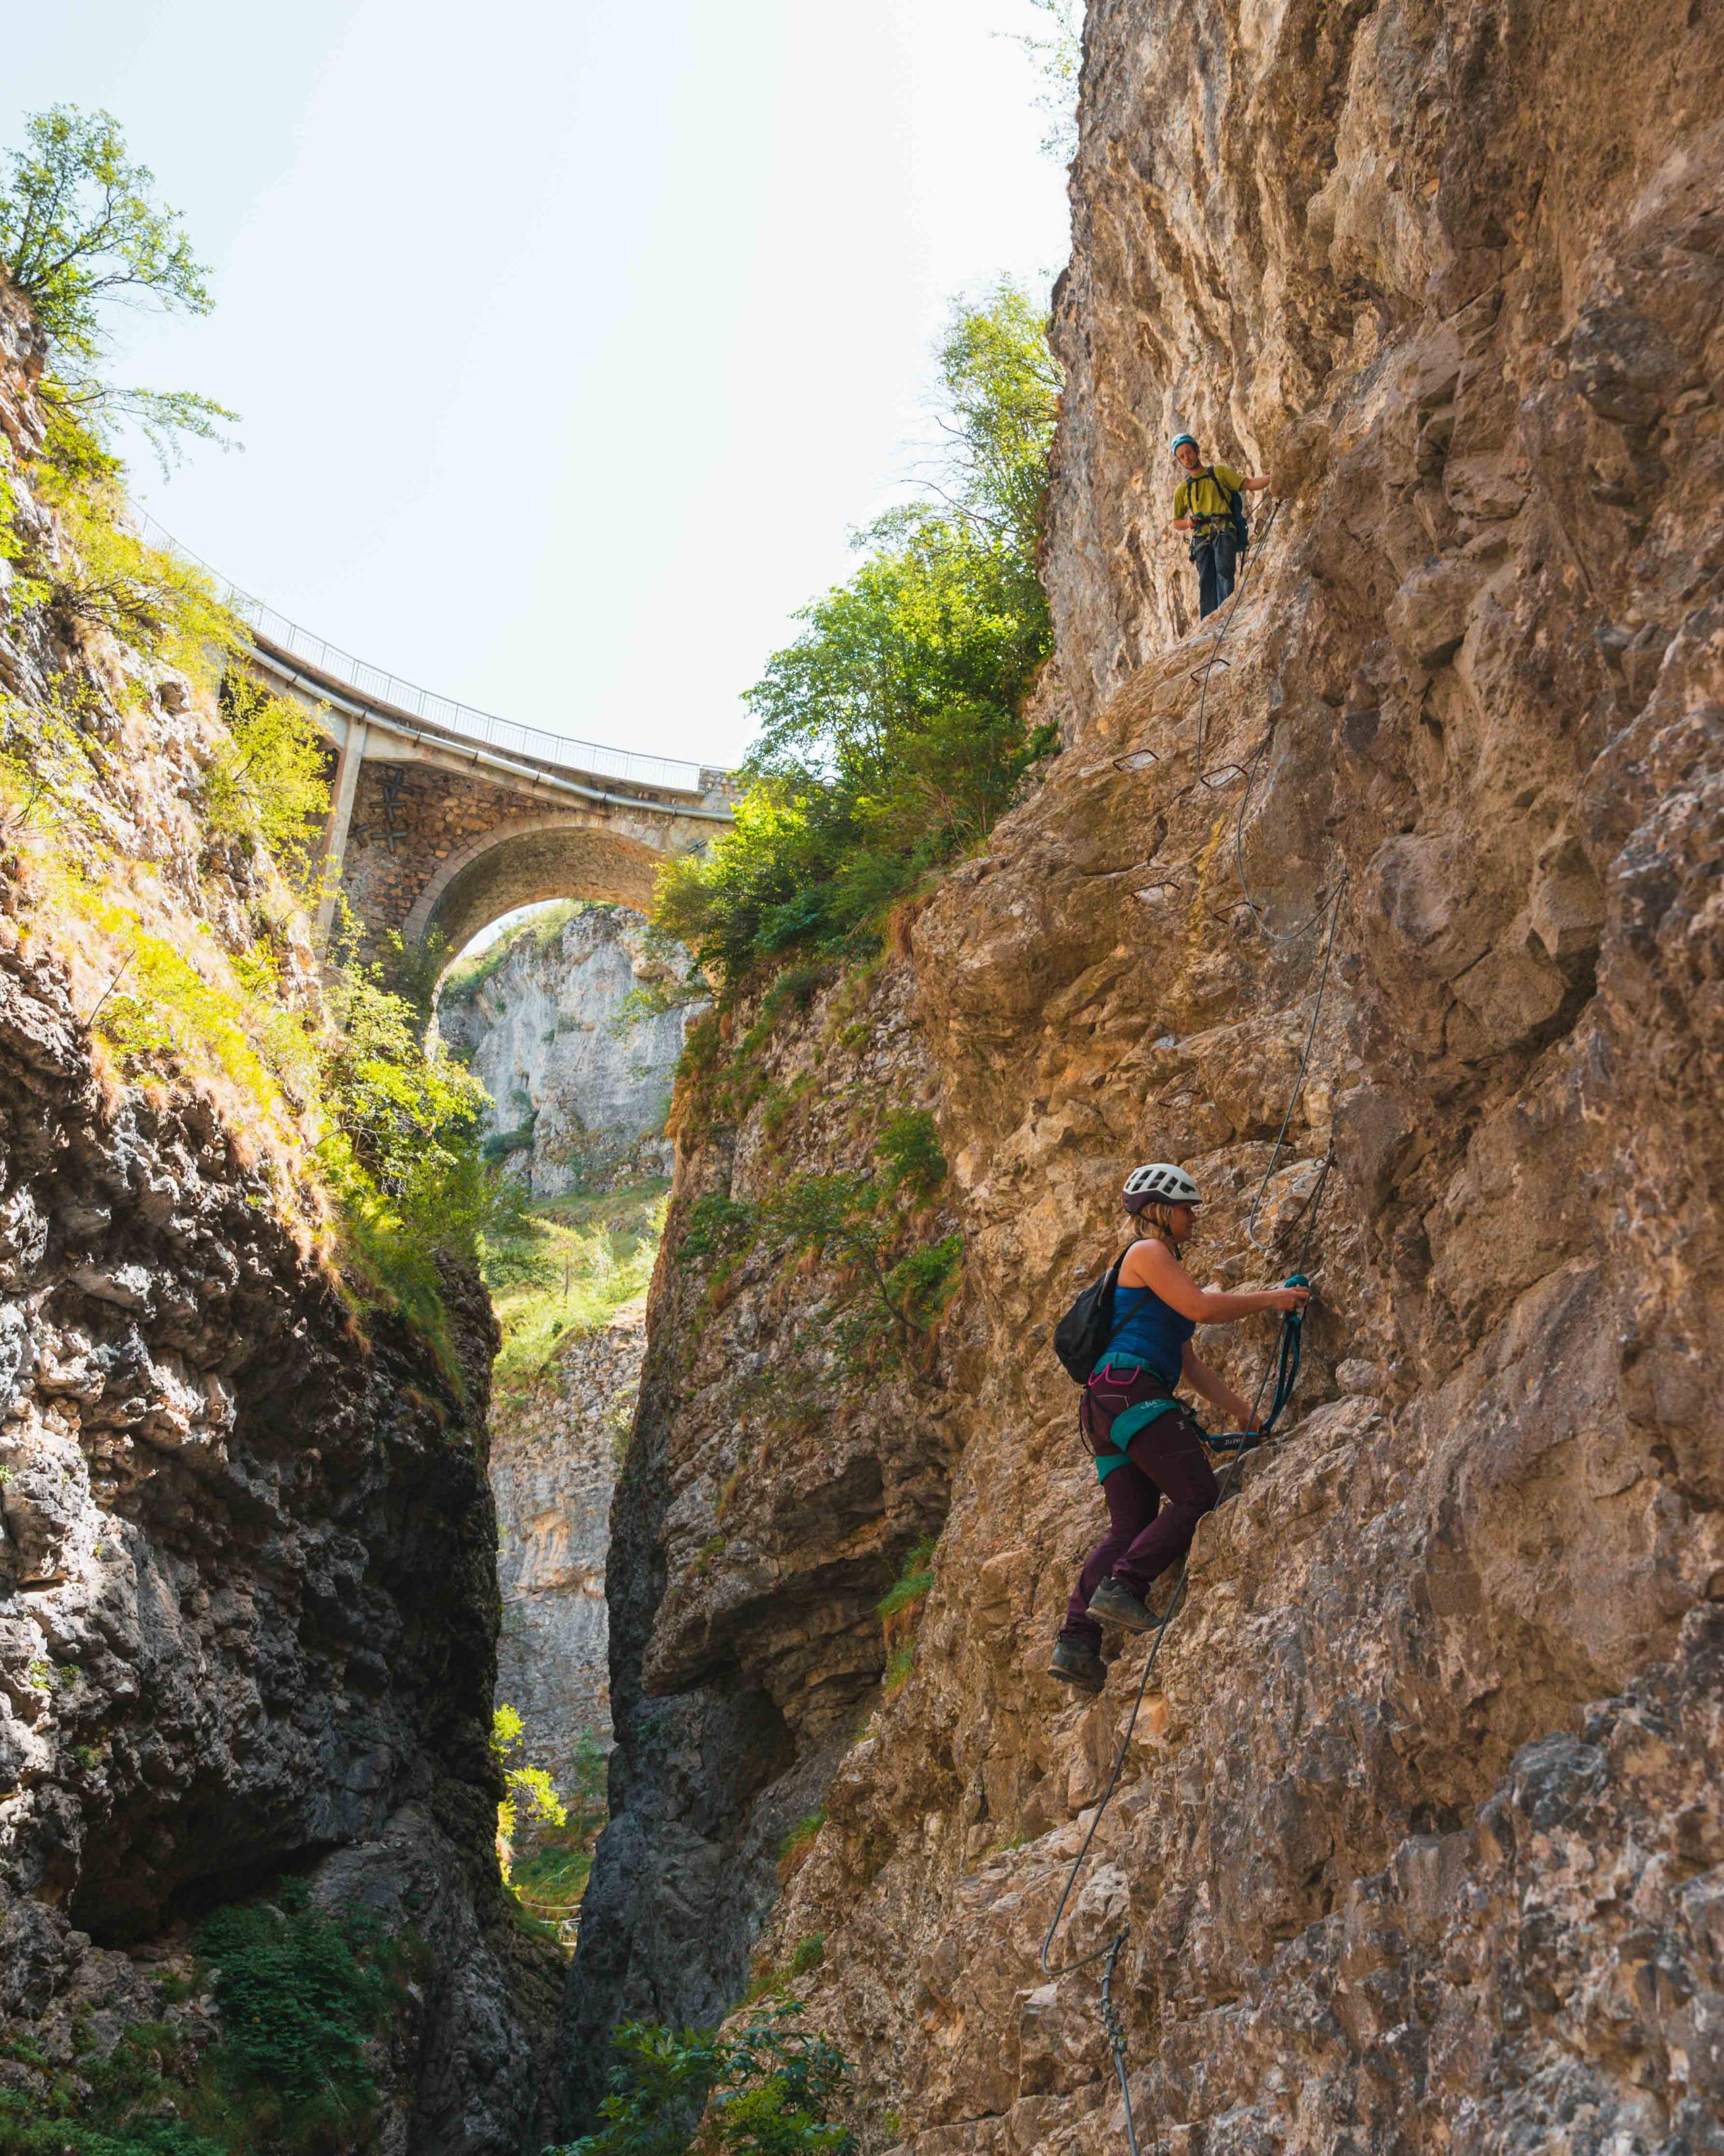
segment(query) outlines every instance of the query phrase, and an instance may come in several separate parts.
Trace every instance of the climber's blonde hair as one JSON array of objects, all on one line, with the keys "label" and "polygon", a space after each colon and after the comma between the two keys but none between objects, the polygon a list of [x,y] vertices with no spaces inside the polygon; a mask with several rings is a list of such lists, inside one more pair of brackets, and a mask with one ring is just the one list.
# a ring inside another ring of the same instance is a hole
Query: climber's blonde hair
[{"label": "climber's blonde hair", "polygon": [[1162,1202],[1152,1201],[1138,1209],[1134,1217],[1141,1238],[1160,1240],[1178,1258],[1182,1246],[1174,1235],[1172,1216],[1175,1207]]}]

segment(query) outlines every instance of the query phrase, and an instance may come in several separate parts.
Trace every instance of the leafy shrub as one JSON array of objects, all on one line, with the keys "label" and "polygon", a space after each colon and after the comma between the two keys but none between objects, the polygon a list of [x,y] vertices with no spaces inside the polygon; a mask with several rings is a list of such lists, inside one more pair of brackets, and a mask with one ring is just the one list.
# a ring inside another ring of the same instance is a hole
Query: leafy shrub
[{"label": "leafy shrub", "polygon": [[524,1854],[517,1852],[509,1867],[508,1881],[518,1901],[533,1916],[562,1926],[557,1942],[566,1946],[572,1943],[571,1921],[577,1916],[591,1872],[596,1841],[608,1815],[608,1752],[593,1731],[587,1729],[576,1740],[566,1780],[566,1815],[562,1823],[532,1821],[523,1838],[530,1843]]},{"label": "leafy shrub", "polygon": [[824,2036],[792,2025],[800,2006],[785,2000],[756,2015],[737,2037],[640,2023],[627,2023],[617,2031],[611,2092],[600,2104],[601,2129],[549,2156],[680,2156],[693,2148],[742,2156],[854,2156],[854,2137],[832,2117],[847,2091],[853,2071],[842,2052]]},{"label": "leafy shrub", "polygon": [[480,1265],[502,1332],[502,1346],[493,1368],[493,1390],[509,1393],[532,1386],[552,1368],[564,1342],[593,1333],[648,1286],[663,1229],[668,1185],[662,1178],[643,1178],[611,1191],[581,1194],[528,1206],[516,1183],[516,1208],[487,1222],[480,1240]]},{"label": "leafy shrub", "polygon": [[[80,2057],[76,2071],[81,2088],[63,2074],[55,2074],[44,2086],[0,2087],[0,2156],[229,2156],[229,2141],[212,2139],[165,2111],[167,2105],[187,2102],[197,2061],[173,2030],[161,2022],[130,2025],[105,2057]],[[29,2068],[48,2069],[49,2057],[33,2040],[19,2038],[5,2046],[6,2055]]]},{"label": "leafy shrub", "polygon": [[297,703],[271,693],[249,677],[230,671],[221,684],[221,707],[227,723],[227,737],[204,776],[203,807],[205,826],[216,836],[254,834],[292,881],[303,887],[308,879],[319,821],[330,808],[325,750],[315,726]]},{"label": "leafy shrub", "polygon": [[222,2021],[223,2040],[203,2061],[203,2071],[254,2138],[243,2146],[272,2141],[295,2152],[316,2150],[336,2138],[357,2139],[374,2112],[377,2091],[363,2052],[366,2041],[382,2029],[403,1994],[395,1961],[373,1920],[356,1913],[326,1914],[314,1906],[304,1881],[287,1881],[272,1899],[224,1908],[208,1920],[198,1937],[198,1952],[213,1968],[212,1985]]},{"label": "leafy shrub", "polygon": [[503,1770],[505,1792],[497,1808],[496,1845],[500,1867],[505,1885],[511,1883],[513,1840],[524,1809],[530,1821],[562,1829],[567,1825],[567,1813],[546,1770],[531,1763],[526,1758],[521,1716],[511,1704],[499,1703],[494,1710],[490,1749]]},{"label": "leafy shrub", "polygon": [[925,1110],[895,1111],[885,1118],[875,1148],[886,1167],[886,1182],[891,1190],[905,1189],[922,1201],[931,1199],[944,1182],[949,1171],[932,1116]]},{"label": "leafy shrub", "polygon": [[774,657],[747,698],[762,732],[745,764],[734,824],[700,855],[671,863],[660,879],[653,918],[721,978],[726,995],[794,952],[846,958],[876,947],[889,911],[952,855],[979,841],[1012,797],[1022,773],[1053,744],[1050,732],[1027,728],[1024,704],[1052,639],[1035,562],[1060,377],[1039,313],[1018,288],[1003,282],[982,305],[958,308],[940,350],[944,425],[952,450],[939,506],[924,502],[891,511],[860,536],[870,552],[849,581],[804,609],[803,636]]},{"label": "leafy shrub", "polygon": [[679,1245],[679,1256],[684,1262],[691,1262],[739,1248],[752,1236],[755,1225],[754,1209],[723,1194],[706,1193],[690,1207],[688,1223]]},{"label": "leafy shrub", "polygon": [[931,1563],[936,1537],[929,1537],[917,1543],[907,1553],[896,1581],[876,1607],[882,1618],[891,1617],[919,1601],[931,1589],[934,1581]]},{"label": "leafy shrub", "polygon": [[517,1153],[532,1150],[535,1139],[535,1124],[530,1123],[525,1127],[505,1132],[494,1132],[485,1138],[481,1147],[482,1158],[492,1164],[499,1163]]}]

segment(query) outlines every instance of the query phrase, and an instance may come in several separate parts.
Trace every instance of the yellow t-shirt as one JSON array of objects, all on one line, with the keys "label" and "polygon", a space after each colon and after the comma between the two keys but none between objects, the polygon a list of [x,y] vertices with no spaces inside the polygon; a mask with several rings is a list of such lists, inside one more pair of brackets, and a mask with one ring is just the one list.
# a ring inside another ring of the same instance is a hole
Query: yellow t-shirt
[{"label": "yellow t-shirt", "polygon": [[1225,517],[1230,515],[1230,503],[1215,481],[1219,480],[1235,495],[1243,495],[1242,476],[1232,468],[1217,464],[1183,480],[1175,490],[1173,513],[1176,517],[1210,516]]}]

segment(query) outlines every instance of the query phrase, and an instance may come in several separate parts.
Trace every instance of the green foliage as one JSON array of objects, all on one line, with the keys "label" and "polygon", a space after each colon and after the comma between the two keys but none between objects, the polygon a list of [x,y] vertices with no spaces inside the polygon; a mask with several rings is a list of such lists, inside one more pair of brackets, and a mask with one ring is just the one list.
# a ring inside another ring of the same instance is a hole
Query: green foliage
[{"label": "green foliage", "polygon": [[482,986],[500,969],[514,951],[527,942],[545,948],[558,939],[566,924],[577,915],[595,909],[613,913],[619,910],[612,906],[596,907],[593,902],[567,900],[546,906],[505,929],[478,953],[458,958],[445,972],[436,990],[438,1003],[461,1004],[474,1001]]},{"label": "green foliage", "polygon": [[[0,2087],[0,2156],[228,2156],[233,2144],[193,2130],[167,2107],[186,2103],[197,2064],[187,2045],[164,2023],[131,2024],[106,2056],[80,2058],[74,2077],[56,2073],[44,2086]],[[20,2036],[0,2047],[4,2055],[31,2069],[49,2070],[49,2056],[33,2040]]]},{"label": "green foliage", "polygon": [[690,1263],[739,1249],[752,1236],[756,1218],[753,1207],[720,1193],[709,1193],[698,1199],[690,1209],[687,1225],[677,1250],[682,1262]]},{"label": "green foliage", "polygon": [[533,1917],[561,1926],[560,1943],[572,1943],[572,1928],[589,1879],[597,1839],[608,1815],[608,1753],[594,1732],[588,1729],[576,1742],[564,1783],[566,1816],[562,1823],[530,1823],[510,1866],[507,1881],[521,1905]]},{"label": "green foliage", "polygon": [[120,388],[91,371],[107,347],[103,320],[110,305],[152,303],[168,310],[203,315],[212,305],[204,270],[194,257],[177,214],[155,201],[153,173],[130,160],[118,124],[110,114],[60,105],[28,120],[26,149],[9,153],[10,186],[0,192],[0,260],[13,284],[27,295],[49,340],[54,372],[44,384],[44,398],[58,439],[49,442],[49,461],[90,477],[104,456],[100,440],[115,418],[128,417],[140,426],[165,462],[177,437],[221,439],[220,425],[235,415],[196,393]]},{"label": "green foliage", "polygon": [[309,880],[313,848],[330,801],[324,747],[310,719],[294,701],[271,693],[248,675],[230,671],[222,682],[221,705],[228,736],[203,776],[203,810],[206,827],[216,837],[252,835],[269,851],[290,880],[303,890]]},{"label": "green foliage", "polygon": [[546,1770],[531,1763],[526,1757],[521,1717],[511,1705],[500,1703],[495,1707],[490,1748],[503,1771],[505,1793],[497,1809],[496,1845],[500,1866],[505,1884],[510,1883],[513,1840],[523,1813],[532,1824],[562,1829],[568,1824],[567,1813]]},{"label": "green foliage", "polygon": [[776,1186],[757,1209],[763,1229],[817,1260],[832,1260],[852,1270],[859,1285],[840,1337],[854,1360],[865,1361],[883,1348],[901,1354],[935,1326],[956,1287],[963,1243],[959,1234],[900,1253],[902,1219],[883,1185],[853,1170],[792,1178]]},{"label": "green foliage", "polygon": [[932,1243],[912,1247],[888,1270],[880,1285],[882,1301],[912,1331],[930,1331],[941,1317],[957,1288],[961,1268],[963,1244],[961,1233],[955,1232]]},{"label": "green foliage", "polygon": [[908,1681],[912,1672],[916,1651],[914,1640],[906,1640],[889,1655],[882,1676],[882,1689],[888,1698],[895,1696]]},{"label": "green foliage", "polygon": [[[385,1942],[373,1921],[351,1912],[326,1913],[314,1907],[304,1881],[285,1881],[272,1897],[221,1910],[207,1922],[197,1938],[201,1987],[214,1994],[221,2038],[199,2056],[192,2035],[199,2023],[134,2022],[105,2054],[98,2051],[87,2027],[75,2041],[72,2070],[54,2070],[39,2045],[16,2039],[4,2047],[8,2056],[31,2071],[31,2085],[0,2087],[0,2156],[317,2156],[365,2144],[376,2110],[376,2092],[363,2048],[384,2027],[405,1995],[400,1974],[403,1950]],[[184,1983],[163,1983],[163,1992],[185,1993]]]},{"label": "green foliage", "polygon": [[608,1192],[578,1194],[528,1207],[517,1184],[515,1211],[487,1223],[481,1241],[480,1265],[502,1332],[502,1346],[493,1368],[494,1391],[503,1394],[526,1390],[550,1368],[563,1345],[599,1330],[620,1308],[646,1291],[663,1231],[668,1185],[662,1178],[644,1178]]},{"label": "green foliage", "polygon": [[44,483],[41,490],[57,511],[69,545],[54,559],[32,562],[49,606],[64,621],[96,628],[203,682],[212,681],[244,647],[244,631],[217,598],[211,580],[203,569],[144,542],[126,526],[124,501],[114,483],[68,485],[57,478]]},{"label": "green foliage", "polygon": [[618,2058],[598,2132],[547,2156],[682,2156],[690,2150],[736,2156],[853,2156],[854,2137],[832,2116],[846,2093],[853,2070],[841,2051],[824,2036],[793,2025],[799,2005],[785,2000],[757,2015],[735,2039],[699,2030],[674,2031],[657,2025],[625,2023],[614,2039]]},{"label": "green foliage", "polygon": [[931,1536],[917,1543],[906,1555],[898,1578],[876,1607],[883,1618],[893,1616],[918,1602],[931,1589],[935,1579],[931,1563],[936,1538]]},{"label": "green foliage", "polygon": [[790,1958],[788,1972],[793,1979],[811,1973],[820,1966],[824,1961],[824,1936],[821,1932],[807,1936],[798,1942]]},{"label": "green foliage", "polygon": [[485,1138],[481,1147],[482,1156],[489,1163],[500,1163],[518,1152],[532,1150],[536,1116],[524,1127],[509,1132],[494,1132]]},{"label": "green foliage", "polygon": [[439,1271],[441,1264],[480,1260],[487,1240],[520,1233],[525,1204],[521,1188],[483,1158],[479,1132],[490,1101],[479,1081],[440,1046],[427,1046],[423,1007],[389,982],[400,975],[388,957],[367,962],[357,956],[357,925],[341,906],[324,969],[326,1000],[336,1028],[326,1044],[321,1075],[322,1093],[336,1125],[318,1147],[319,1164],[340,1205],[344,1255],[362,1295],[392,1304],[428,1340],[453,1387],[462,1388]]},{"label": "green foliage", "polygon": [[782,1840],[779,1851],[780,1872],[793,1867],[824,1828],[828,1817],[827,1808],[823,1804],[796,1822]]},{"label": "green foliage", "polygon": [[905,1208],[927,1202],[947,1173],[931,1118],[921,1110],[888,1116],[875,1146],[886,1173],[879,1178],[854,1169],[786,1178],[752,1205],[713,1192],[695,1201],[677,1251],[680,1261],[690,1264],[716,1258],[726,1268],[762,1243],[834,1266],[834,1322],[810,1328],[811,1340],[829,1330],[848,1366],[858,1368],[909,1360],[937,1324],[957,1286],[963,1240],[957,1232],[930,1243],[906,1242],[911,1223]]},{"label": "green foliage", "polygon": [[932,1116],[925,1110],[895,1111],[885,1119],[875,1148],[885,1165],[887,1186],[894,1190],[903,1189],[923,1202],[931,1199],[944,1182],[949,1170]]},{"label": "green foliage", "polygon": [[372,1920],[355,1913],[327,1914],[313,1906],[304,1881],[287,1881],[272,1899],[225,1908],[208,1921],[198,1938],[199,1955],[213,1965],[213,1989],[221,2018],[223,2041],[204,2061],[204,2071],[252,2136],[239,2146],[274,2143],[292,2151],[310,2151],[358,2137],[374,2112],[376,2092],[362,2046],[382,2028],[403,1994],[394,1958]]},{"label": "green foliage", "polygon": [[1048,119],[1049,127],[1041,146],[1044,153],[1067,165],[1075,153],[1078,139],[1076,107],[1082,58],[1083,0],[1029,0],[1048,18],[1052,28],[1049,34],[995,33],[1020,44],[1042,78],[1042,87],[1034,101]]},{"label": "green foliage", "polygon": [[773,659],[747,699],[762,729],[747,761],[735,824],[702,854],[671,864],[659,881],[654,920],[721,978],[728,994],[793,950],[852,957],[876,946],[889,910],[951,856],[979,842],[1049,738],[1026,731],[1022,706],[1051,639],[1035,559],[1060,378],[1040,320],[1018,289],[1003,281],[982,305],[957,309],[939,354],[948,451],[939,506],[925,501],[894,511],[861,535],[870,552],[851,578],[803,611],[804,634]]}]

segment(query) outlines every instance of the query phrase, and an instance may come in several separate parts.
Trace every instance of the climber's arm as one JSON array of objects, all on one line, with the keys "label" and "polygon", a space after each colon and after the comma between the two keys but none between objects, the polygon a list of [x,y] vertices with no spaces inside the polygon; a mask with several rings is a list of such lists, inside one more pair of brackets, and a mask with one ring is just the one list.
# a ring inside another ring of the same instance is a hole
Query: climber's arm
[{"label": "climber's arm", "polygon": [[1147,1286],[1180,1315],[1203,1323],[1227,1322],[1266,1311],[1284,1312],[1302,1307],[1311,1294],[1307,1288],[1285,1288],[1239,1291],[1199,1287],[1164,1243],[1147,1238],[1133,1245],[1120,1273],[1121,1286]]},{"label": "climber's arm", "polygon": [[1255,1428],[1249,1404],[1203,1362],[1188,1341],[1182,1353],[1182,1378],[1200,1397],[1221,1409],[1234,1428],[1243,1431]]}]

